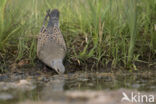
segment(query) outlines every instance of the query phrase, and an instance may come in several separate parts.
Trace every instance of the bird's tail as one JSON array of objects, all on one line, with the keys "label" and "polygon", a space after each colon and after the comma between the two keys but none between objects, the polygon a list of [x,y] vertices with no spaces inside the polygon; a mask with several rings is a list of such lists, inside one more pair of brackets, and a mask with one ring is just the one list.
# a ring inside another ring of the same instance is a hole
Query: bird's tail
[{"label": "bird's tail", "polygon": [[48,16],[51,16],[49,15],[50,13],[50,8],[49,10],[48,8],[47,13],[44,19],[42,27],[40,31],[40,32],[44,32],[43,31],[46,27],[45,28],[45,24],[47,20]]}]

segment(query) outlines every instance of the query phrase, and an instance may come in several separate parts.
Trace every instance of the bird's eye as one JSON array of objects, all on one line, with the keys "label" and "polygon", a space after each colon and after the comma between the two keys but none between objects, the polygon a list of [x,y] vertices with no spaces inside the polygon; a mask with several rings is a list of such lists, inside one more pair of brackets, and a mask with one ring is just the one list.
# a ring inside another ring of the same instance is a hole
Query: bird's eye
[{"label": "bird's eye", "polygon": [[58,73],[60,72],[59,69],[56,69]]}]

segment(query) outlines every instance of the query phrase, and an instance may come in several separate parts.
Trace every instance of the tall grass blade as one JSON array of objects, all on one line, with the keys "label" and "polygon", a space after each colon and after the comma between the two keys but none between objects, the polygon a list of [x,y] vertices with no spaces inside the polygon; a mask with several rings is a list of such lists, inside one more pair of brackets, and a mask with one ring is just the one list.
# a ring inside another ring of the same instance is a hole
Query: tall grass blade
[{"label": "tall grass blade", "polygon": [[127,8],[128,6],[127,11],[127,22],[129,27],[130,35],[130,40],[128,52],[128,64],[131,63],[133,57],[133,53],[134,49],[135,41],[137,33],[137,28],[136,30],[137,26],[136,27],[137,23],[137,16],[136,18],[137,14],[136,16],[137,10],[136,6],[137,0],[126,0]]},{"label": "tall grass blade", "polygon": [[4,12],[7,1],[8,0],[1,0],[0,3],[0,51],[2,49],[3,45],[1,42],[3,37],[4,27]]}]

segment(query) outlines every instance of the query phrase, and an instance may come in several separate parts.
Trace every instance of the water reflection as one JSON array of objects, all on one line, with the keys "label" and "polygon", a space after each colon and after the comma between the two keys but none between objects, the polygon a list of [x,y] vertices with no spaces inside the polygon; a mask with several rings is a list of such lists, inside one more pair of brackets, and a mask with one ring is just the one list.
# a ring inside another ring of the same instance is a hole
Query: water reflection
[{"label": "water reflection", "polygon": [[140,73],[139,74],[135,73],[129,74],[124,73],[120,74],[108,73],[88,73],[86,74],[81,74],[81,76],[70,76],[70,78],[67,78],[64,87],[65,90],[85,90],[89,89],[94,90],[100,90],[107,89],[109,90],[114,89],[125,88],[132,89],[136,89],[140,91],[156,91],[156,85],[155,74],[149,74],[151,75],[146,74],[144,75]]},{"label": "water reflection", "polygon": [[63,94],[64,89],[65,79],[63,75],[55,75],[55,76],[50,78],[49,82],[45,84],[41,92],[42,93],[40,94],[45,96],[41,96],[41,100],[45,101],[49,101],[54,100],[52,101],[57,100],[61,100],[62,99],[63,100],[62,96]]},{"label": "water reflection", "polygon": [[[95,73],[77,72],[77,73],[61,75],[47,76],[41,75],[36,77],[32,76],[29,76],[29,78],[19,80],[19,81],[12,79],[11,82],[6,82],[4,81],[0,82],[0,93],[1,95],[0,104],[15,104],[20,101],[30,100],[37,101],[63,101],[67,102],[67,99],[73,101],[72,98],[73,100],[73,94],[77,96],[77,95],[80,90],[80,95],[82,95],[83,91],[85,91],[89,90],[92,92],[87,92],[86,96],[90,96],[92,93],[96,95],[97,94],[101,93],[101,91],[106,91],[104,92],[108,94],[110,91],[115,95],[120,95],[121,97],[122,88],[126,89],[124,90],[130,92],[129,89],[131,90],[135,90],[147,92],[151,92],[156,93],[156,83],[155,76],[154,72],[148,73],[150,72],[138,73],[128,73],[130,74],[124,73]],[[86,97],[85,99],[80,97],[79,100],[86,100]],[[74,94],[75,91],[79,91],[75,93]],[[22,90],[22,88],[24,89],[26,90]],[[68,94],[72,94],[72,95],[68,95]],[[13,87],[10,86],[12,85]]]},{"label": "water reflection", "polygon": [[49,82],[45,84],[45,87],[43,89],[45,92],[48,88],[48,92],[49,90],[52,91],[63,91],[64,89],[65,79],[63,75],[55,75],[55,76],[50,78]]}]

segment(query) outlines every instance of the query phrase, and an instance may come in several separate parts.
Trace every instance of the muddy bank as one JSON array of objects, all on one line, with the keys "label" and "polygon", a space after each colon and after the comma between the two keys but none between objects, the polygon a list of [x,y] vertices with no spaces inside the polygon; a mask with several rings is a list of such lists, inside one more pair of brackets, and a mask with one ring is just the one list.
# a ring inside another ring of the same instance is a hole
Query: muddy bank
[{"label": "muddy bank", "polygon": [[[29,104],[52,104],[50,103],[59,104],[63,104],[61,103],[70,104],[68,103],[75,104],[113,104],[122,104],[121,100],[122,96],[122,92],[125,91],[128,95],[133,91],[137,91],[141,93],[154,94],[156,93],[156,70],[148,67],[144,67],[139,65],[138,70],[125,70],[124,68],[120,68],[112,69],[109,65],[107,68],[99,69],[98,70],[93,68],[90,69],[86,68],[82,69],[81,67],[77,67],[76,69],[72,66],[66,65],[66,71],[64,75],[59,75],[53,70],[44,66],[43,64],[39,62],[34,66],[30,65],[27,60],[25,60],[11,64],[7,67],[8,71],[0,74],[0,104]],[[125,102],[125,104],[131,104],[133,103]]]},{"label": "muddy bank", "polygon": [[[83,61],[85,62],[80,62],[80,60],[72,59],[67,59],[70,57],[66,57],[64,61],[64,64],[66,69],[66,73],[72,73],[78,71],[101,72],[113,72],[117,70],[118,71],[123,70],[121,71],[127,70],[134,71],[138,70],[137,71],[151,70],[155,70],[156,68],[155,60],[150,62],[142,62],[144,61],[137,62],[133,62],[134,65],[131,65],[131,67],[127,67],[123,64],[121,63],[115,66],[111,65],[113,64],[112,61],[108,62],[107,65],[100,62],[97,62],[95,59],[91,58]],[[37,58],[34,59],[36,60],[30,60],[26,57],[20,60],[16,60],[17,56],[16,57],[9,54],[11,54],[10,52],[8,55],[2,58],[0,55],[0,73],[17,72],[18,72],[25,69],[31,73],[30,71],[36,71],[47,72],[52,74],[56,74],[54,70],[48,67]],[[27,73],[26,70],[25,72]]]}]

